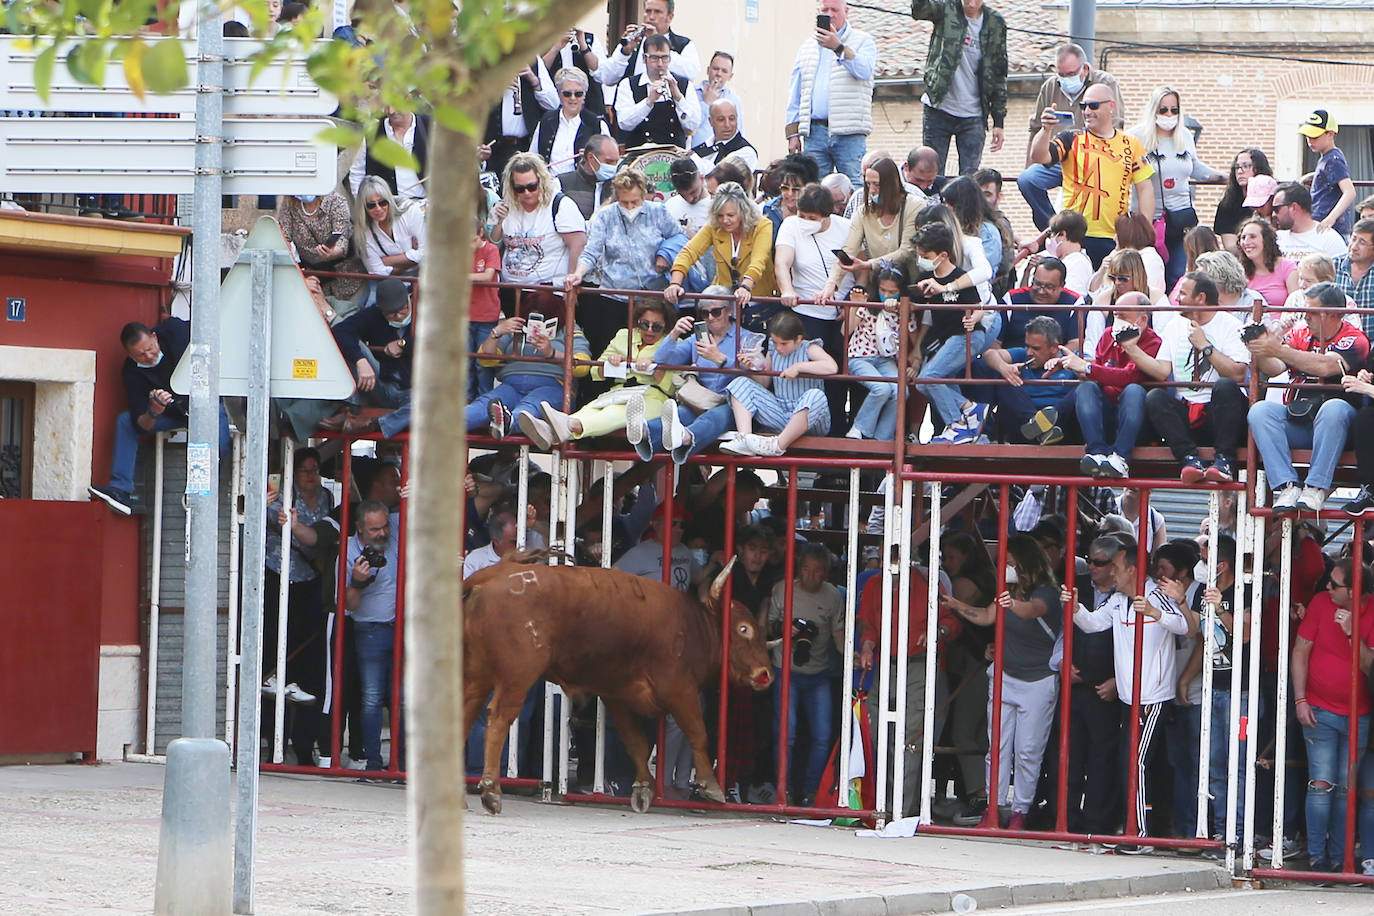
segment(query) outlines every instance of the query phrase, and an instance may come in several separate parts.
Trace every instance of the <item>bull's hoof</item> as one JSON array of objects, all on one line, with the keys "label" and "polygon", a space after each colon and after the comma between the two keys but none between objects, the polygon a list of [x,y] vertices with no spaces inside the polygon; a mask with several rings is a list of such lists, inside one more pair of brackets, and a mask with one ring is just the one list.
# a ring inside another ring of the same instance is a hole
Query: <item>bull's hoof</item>
[{"label": "bull's hoof", "polygon": [[496,815],[501,814],[502,800],[499,787],[493,780],[482,780],[479,785],[483,807],[491,814]]},{"label": "bull's hoof", "polygon": [[653,798],[653,788],[650,782],[635,782],[632,789],[631,800],[631,809],[637,813],[645,813],[650,809]]},{"label": "bull's hoof", "polygon": [[725,796],[721,789],[714,783],[703,785],[699,784],[695,787],[699,795],[705,800],[720,804],[724,804],[726,800]]}]

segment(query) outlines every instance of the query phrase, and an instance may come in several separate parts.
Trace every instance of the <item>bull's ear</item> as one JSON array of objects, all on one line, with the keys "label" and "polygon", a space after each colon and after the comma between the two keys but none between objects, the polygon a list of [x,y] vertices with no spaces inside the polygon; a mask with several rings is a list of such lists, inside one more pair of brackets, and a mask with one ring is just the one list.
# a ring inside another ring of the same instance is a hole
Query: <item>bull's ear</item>
[{"label": "bull's ear", "polygon": [[706,603],[708,610],[718,612],[721,607],[721,603],[724,586],[738,558],[732,557],[712,582]]}]

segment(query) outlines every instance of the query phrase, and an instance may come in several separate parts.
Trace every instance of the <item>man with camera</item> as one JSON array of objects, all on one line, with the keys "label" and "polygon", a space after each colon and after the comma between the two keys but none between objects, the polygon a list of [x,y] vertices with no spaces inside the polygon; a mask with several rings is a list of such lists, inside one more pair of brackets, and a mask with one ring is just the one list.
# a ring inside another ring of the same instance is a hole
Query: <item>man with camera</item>
[{"label": "man with camera", "polygon": [[[844,600],[839,590],[828,582],[832,559],[829,550],[822,544],[806,543],[796,549],[797,576],[792,589],[791,669],[788,695],[785,702],[780,693],[781,678],[775,678],[775,737],[785,707],[788,724],[788,756],[791,772],[788,779],[795,804],[806,807],[814,798],[833,738],[833,672],[837,663],[836,649],[848,650],[844,645]],[[768,638],[777,644],[772,651],[774,667],[782,668],[782,634],[787,582],[775,585],[768,606]],[[800,760],[794,753],[799,713],[807,720],[809,742]]]},{"label": "man with camera", "polygon": [[[1288,387],[1282,403],[1265,399],[1250,407],[1249,424],[1273,493],[1272,509],[1277,514],[1293,514],[1301,510],[1316,513],[1322,510],[1361,397],[1358,393],[1345,394],[1309,388]],[[1251,325],[1244,329],[1254,365],[1269,378],[1289,370],[1293,384],[1340,384],[1343,377],[1364,367],[1371,346],[1363,331],[1345,319],[1346,296],[1335,284],[1323,282],[1306,289],[1306,325],[1293,328],[1282,342],[1261,326]],[[1312,453],[1305,485],[1300,487],[1292,462],[1291,449],[1311,447]]]},{"label": "man with camera", "polygon": [[[385,503],[366,499],[357,507],[356,532],[348,541],[349,576],[345,598],[345,609],[354,622],[356,651],[362,694],[361,730],[367,771],[381,771],[385,766],[381,753],[382,711],[389,697],[392,678],[399,560],[397,541],[392,537],[391,516]],[[392,724],[392,735],[399,734],[401,724],[396,720]]]},{"label": "man with camera", "polygon": [[643,71],[627,75],[617,88],[615,102],[616,118],[621,141],[627,148],[656,143],[686,149],[690,137],[701,125],[703,118],[699,102],[688,79],[669,72],[671,53],[669,39],[661,35],[651,35],[643,41],[645,66]]},{"label": "man with camera", "polygon": [[[1238,386],[1246,376],[1251,357],[1240,336],[1240,320],[1219,308],[1219,287],[1202,271],[1189,271],[1179,282],[1178,301],[1181,311],[1161,332],[1162,343],[1155,358],[1137,349],[1131,355],[1142,371],[1153,380],[1211,384],[1210,388],[1189,386],[1152,389],[1145,397],[1145,410],[1153,427],[1181,465],[1180,479],[1188,483],[1232,481],[1235,453],[1244,439],[1247,396]],[[1199,434],[1210,434],[1216,452],[1211,466],[1206,465],[1198,455]]]},{"label": "man with camera", "polygon": [[[134,512],[133,487],[139,441],[142,435],[185,427],[188,421],[189,398],[171,392],[171,378],[190,341],[190,322],[172,317],[151,328],[140,322],[130,322],[121,329],[120,341],[127,355],[120,370],[129,409],[115,419],[115,438],[108,486],[89,486],[88,494],[103,501],[117,513],[128,516]],[[221,457],[228,452],[230,441],[228,419],[221,404],[219,423],[219,446]]]}]

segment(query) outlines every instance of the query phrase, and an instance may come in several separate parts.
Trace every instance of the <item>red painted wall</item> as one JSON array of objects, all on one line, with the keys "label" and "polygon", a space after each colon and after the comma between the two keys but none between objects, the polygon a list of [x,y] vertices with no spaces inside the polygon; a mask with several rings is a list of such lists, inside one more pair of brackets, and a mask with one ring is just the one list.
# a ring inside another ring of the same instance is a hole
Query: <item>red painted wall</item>
[{"label": "red painted wall", "polygon": [[[92,447],[92,481],[103,484],[108,478],[115,415],[126,409],[119,371],[124,355],[118,336],[123,324],[135,320],[155,325],[169,296],[172,261],[148,258],[61,258],[0,251],[0,286],[5,297],[21,296],[27,299],[27,315],[24,323],[0,320],[0,345],[94,350],[97,354]],[[140,644],[140,580],[138,520],[116,517],[106,510],[95,514],[91,521],[102,529],[93,553],[85,557],[87,574],[101,581],[98,627],[100,644]],[[30,504],[27,512],[23,502],[6,507],[9,513],[18,513],[16,530],[34,533],[49,523],[41,503]],[[50,575],[42,572],[38,578],[49,581]]]}]

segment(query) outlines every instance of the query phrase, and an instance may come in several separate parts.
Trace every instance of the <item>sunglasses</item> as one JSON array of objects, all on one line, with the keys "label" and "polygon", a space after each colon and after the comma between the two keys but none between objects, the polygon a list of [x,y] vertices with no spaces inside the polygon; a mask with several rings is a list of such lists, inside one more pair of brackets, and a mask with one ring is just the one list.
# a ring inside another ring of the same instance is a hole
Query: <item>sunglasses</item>
[{"label": "sunglasses", "polygon": [[1132,278],[1128,275],[1108,275],[1110,280],[1114,282],[1129,282]]},{"label": "sunglasses", "polygon": [[374,200],[366,202],[365,206],[367,210],[378,209],[385,209],[388,207],[388,203],[384,200]]},{"label": "sunglasses", "polygon": [[583,98],[586,93],[580,90],[578,91],[561,91],[560,93],[563,98]]},{"label": "sunglasses", "polygon": [[1094,567],[1103,568],[1109,566],[1113,563],[1112,559],[1089,558],[1088,563]]},{"label": "sunglasses", "polygon": [[1163,115],[1167,115],[1169,114],[1176,115],[1180,113],[1180,107],[1174,107],[1162,106],[1158,108],[1157,113]]},{"label": "sunglasses", "polygon": [[541,185],[537,182],[524,185],[515,184],[513,187],[514,192],[518,194],[538,191]]},{"label": "sunglasses", "polygon": [[702,314],[708,317],[715,317],[727,312],[727,306],[717,306],[719,307],[705,308],[701,309]]},{"label": "sunglasses", "polygon": [[639,330],[644,331],[657,333],[663,331],[666,327],[665,323],[661,322],[640,321],[635,325]]},{"label": "sunglasses", "polygon": [[1333,580],[1329,580],[1326,586],[1328,590],[1339,590],[1347,587],[1346,583],[1338,583]]},{"label": "sunglasses", "polygon": [[1109,100],[1100,100],[1096,101],[1090,101],[1080,102],[1078,106],[1081,110],[1091,110],[1095,112],[1103,105],[1108,104]]}]

